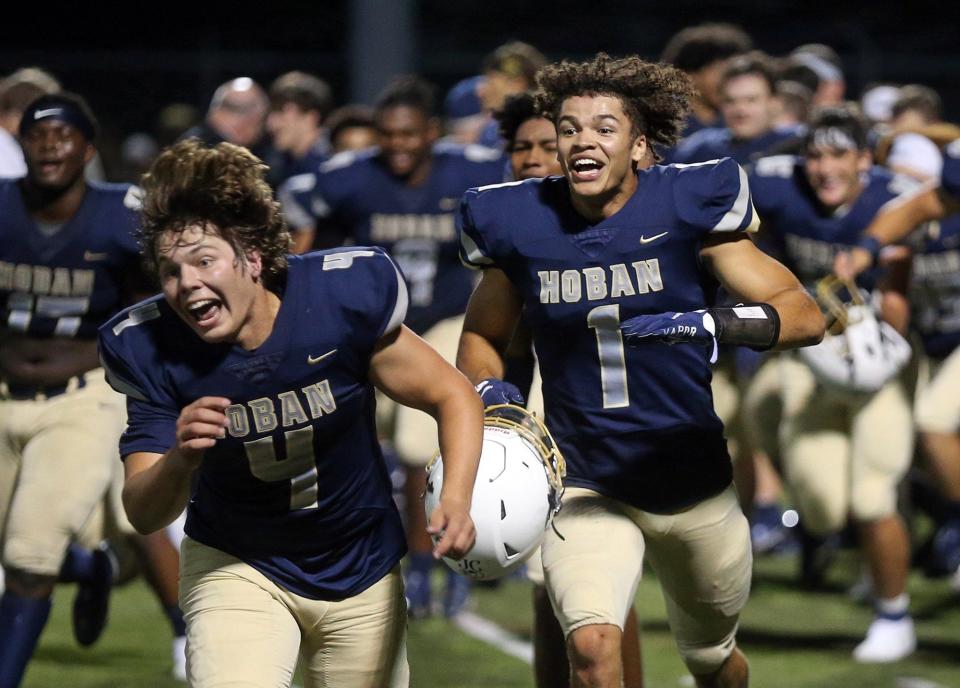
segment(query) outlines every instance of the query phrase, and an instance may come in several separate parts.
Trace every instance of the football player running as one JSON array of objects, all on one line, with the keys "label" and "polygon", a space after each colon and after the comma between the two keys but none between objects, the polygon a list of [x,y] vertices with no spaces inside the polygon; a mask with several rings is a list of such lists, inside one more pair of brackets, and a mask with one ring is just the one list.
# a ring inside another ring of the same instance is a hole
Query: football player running
[{"label": "football player running", "polygon": [[146,259],[158,274],[163,293],[119,314],[100,329],[101,351],[111,385],[128,395],[128,427],[120,443],[126,471],[124,502],[130,521],[143,533],[165,527],[188,505],[179,592],[187,624],[188,679],[193,687],[230,685],[289,686],[300,657],[306,686],[367,686],[408,685],[405,645],[406,609],[398,564],[407,547],[375,431],[373,386],[436,417],[447,473],[438,505],[429,518],[429,533],[439,536],[433,555],[459,558],[471,548],[475,534],[469,511],[482,434],[482,404],[468,381],[403,325],[408,291],[399,270],[381,249],[358,247],[287,257],[291,239],[264,177],[266,166],[244,149],[225,142],[211,149],[189,140],[163,152],[144,179],[143,233]]},{"label": "football player running", "polygon": [[[310,248],[316,230],[348,237],[351,243],[381,246],[401,268],[411,295],[406,324],[451,362],[454,358],[464,310],[473,286],[473,275],[459,263],[454,211],[467,188],[504,180],[505,162],[500,152],[474,145],[466,146],[438,142],[439,123],[436,117],[432,85],[416,76],[399,77],[381,95],[375,108],[378,147],[336,156],[321,166],[315,175],[294,176],[281,191],[284,212],[293,229],[297,250]],[[428,415],[382,398],[377,401],[381,435],[392,442],[405,471],[406,526],[410,548],[409,565],[405,571],[411,618],[421,618],[433,613],[430,574],[434,562],[424,520],[421,498],[426,487],[426,466],[436,452],[436,426]],[[444,614],[454,616],[468,602],[469,580],[449,572],[443,603]]]},{"label": "football player running", "polygon": [[[0,601],[0,687],[18,685],[48,617],[56,581],[78,583],[73,609],[74,634],[80,645],[89,646],[97,640],[105,626],[115,567],[107,548],[89,549],[87,539],[100,537],[96,515],[117,473],[116,441],[123,428],[123,399],[108,387],[97,356],[96,328],[132,298],[138,288],[139,258],[135,237],[137,198],[132,186],[87,181],[84,169],[96,152],[97,125],[94,115],[81,97],[65,92],[38,97],[24,110],[18,130],[27,165],[25,178],[0,180],[0,437],[0,527],[7,587]],[[151,539],[135,538],[133,544],[146,556],[150,574],[176,632],[182,621],[175,599],[163,594],[176,584],[176,553],[162,535]],[[125,522],[119,529],[133,531]]]},{"label": "football player running", "polygon": [[[563,175],[470,190],[460,206],[461,258],[484,273],[469,303],[457,365],[485,391],[484,403],[515,398],[517,392],[503,381],[502,353],[523,308],[531,328],[541,369],[547,423],[568,463],[564,506],[544,542],[542,555],[548,592],[566,636],[573,686],[621,686],[621,631],[647,555],[663,586],[671,628],[682,656],[699,686],[746,686],[749,667],[735,640],[739,614],[749,594],[752,561],[748,527],[731,484],[730,460],[711,399],[709,365],[718,341],[764,348],[806,345],[820,340],[825,323],[815,304],[788,270],[756,249],[747,233],[757,225],[744,172],[730,159],[692,166],[639,169],[649,149],[674,144],[693,89],[681,71],[632,57],[616,61],[602,54],[589,61],[548,66],[538,76],[537,108],[556,123]],[[751,304],[740,308],[706,309],[717,283]]]},{"label": "football player running", "polygon": [[837,256],[833,269],[842,277],[854,277],[870,267],[877,259],[883,246],[904,240],[919,226],[924,228],[909,238],[913,250],[910,297],[912,311],[911,325],[920,335],[926,360],[915,403],[914,416],[920,440],[933,472],[948,503],[946,516],[933,539],[933,572],[954,575],[954,585],[960,588],[960,396],[956,391],[960,382],[960,292],[957,281],[957,268],[960,260],[960,139],[952,139],[943,147],[943,166],[940,179],[930,180],[884,207],[870,224],[854,248]]},{"label": "football player running", "polygon": [[[502,109],[494,114],[500,126],[500,134],[506,143],[511,172],[514,179],[521,180],[563,175],[557,155],[557,138],[554,123],[537,111],[532,91],[507,97]],[[535,552],[527,561],[527,576],[533,582],[534,630],[534,668],[537,685],[541,688],[563,688],[569,684],[569,667],[563,635],[552,609],[545,587],[539,552]],[[643,684],[637,619],[632,605],[623,629],[622,656],[625,688],[641,688]],[[539,376],[520,374],[515,381],[510,370],[512,362],[527,360],[521,353],[528,353],[532,342],[529,327],[521,320],[505,355],[507,370],[505,376],[507,381],[519,383],[518,392],[529,379],[533,378],[533,387],[539,387]],[[540,390],[531,388],[526,407],[543,405]],[[519,342],[528,352],[516,352]],[[542,416],[542,407],[535,410]]]},{"label": "football player running", "polygon": [[[903,520],[897,510],[897,487],[909,467],[914,447],[909,403],[885,344],[879,338],[870,349],[872,356],[859,356],[853,364],[885,369],[886,382],[867,389],[852,377],[848,383],[825,376],[829,342],[804,352],[803,360],[785,355],[781,360],[784,418],[781,436],[785,478],[797,502],[805,533],[802,578],[807,585],[818,585],[827,558],[817,547],[844,528],[849,516],[855,521],[875,594],[876,615],[864,641],[854,649],[854,659],[864,662],[889,662],[911,654],[916,642],[906,591],[910,544]],[[824,108],[811,119],[802,157],[776,156],[758,160],[750,179],[760,217],[783,258],[813,293],[820,279],[831,274],[837,251],[856,245],[870,220],[910,182],[871,164],[865,125],[851,106]],[[902,285],[875,273],[861,275],[856,289],[868,293],[875,290],[882,305],[881,315],[899,330],[906,328],[907,307]],[[903,341],[893,333],[888,341]],[[877,323],[876,333],[888,327]]]}]

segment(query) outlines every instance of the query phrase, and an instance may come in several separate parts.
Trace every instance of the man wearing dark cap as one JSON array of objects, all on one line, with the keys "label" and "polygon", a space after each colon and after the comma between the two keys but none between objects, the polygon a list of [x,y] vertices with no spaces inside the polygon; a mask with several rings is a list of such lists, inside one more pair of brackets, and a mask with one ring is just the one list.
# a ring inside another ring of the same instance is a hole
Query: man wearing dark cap
[{"label": "man wearing dark cap", "polygon": [[108,490],[115,472],[118,438],[124,427],[123,398],[106,385],[96,349],[96,327],[121,306],[121,296],[133,287],[138,249],[134,236],[138,199],[132,186],[92,183],[85,178],[84,167],[94,156],[97,124],[87,104],[79,96],[62,93],[37,98],[25,109],[18,131],[28,170],[25,178],[0,180],[0,520],[4,527],[2,561],[6,574],[6,591],[0,599],[0,688],[17,687],[49,614],[55,581],[78,583],[74,609],[75,636],[82,645],[92,644],[103,630],[114,569],[110,554],[104,549],[86,550],[75,541]]}]

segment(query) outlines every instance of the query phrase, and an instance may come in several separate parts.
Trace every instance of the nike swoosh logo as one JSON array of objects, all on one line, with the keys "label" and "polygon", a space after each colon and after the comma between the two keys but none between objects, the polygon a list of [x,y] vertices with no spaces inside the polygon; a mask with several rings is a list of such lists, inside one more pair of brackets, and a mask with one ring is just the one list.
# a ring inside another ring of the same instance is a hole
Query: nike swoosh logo
[{"label": "nike swoosh logo", "polygon": [[84,253],[83,257],[85,261],[90,262],[94,262],[106,260],[109,258],[109,254],[105,252],[92,252],[88,250]]},{"label": "nike swoosh logo", "polygon": [[335,349],[316,357],[310,356],[308,353],[307,362],[310,365],[314,365],[336,353],[338,349]]},{"label": "nike swoosh logo", "polygon": [[655,235],[651,237],[646,237],[641,234],[640,240],[640,244],[645,244],[650,243],[654,241],[667,235],[670,232],[666,231],[659,234]]},{"label": "nike swoosh logo", "polygon": [[49,116],[60,115],[62,112],[62,108],[52,108],[48,109],[37,110],[34,114],[34,119],[36,120],[44,118]]}]

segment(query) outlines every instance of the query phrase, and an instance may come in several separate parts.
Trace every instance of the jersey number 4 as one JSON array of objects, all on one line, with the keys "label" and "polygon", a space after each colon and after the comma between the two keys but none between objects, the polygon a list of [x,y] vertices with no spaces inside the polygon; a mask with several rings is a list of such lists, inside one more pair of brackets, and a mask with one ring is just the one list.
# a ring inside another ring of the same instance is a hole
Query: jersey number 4
[{"label": "jersey number 4", "polygon": [[317,471],[314,454],[313,441],[313,426],[308,426],[284,433],[287,457],[284,461],[277,459],[272,437],[268,436],[244,443],[246,453],[252,475],[265,482],[274,482],[288,480],[290,484],[290,510],[294,510],[317,507]]}]

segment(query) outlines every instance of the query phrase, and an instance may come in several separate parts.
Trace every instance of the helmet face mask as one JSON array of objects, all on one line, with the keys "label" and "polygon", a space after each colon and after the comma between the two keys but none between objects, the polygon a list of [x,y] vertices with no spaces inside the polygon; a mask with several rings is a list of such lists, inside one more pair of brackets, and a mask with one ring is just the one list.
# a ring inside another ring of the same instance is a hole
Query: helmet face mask
[{"label": "helmet face mask", "polygon": [[819,345],[799,349],[799,355],[821,383],[831,388],[858,393],[874,393],[900,372],[912,354],[910,344],[892,326],[878,318],[868,299],[854,283],[830,276],[817,283],[817,299],[827,318],[828,332]]},{"label": "helmet face mask", "polygon": [[[445,563],[458,573],[479,580],[489,580],[506,575],[515,569],[538,548],[560,505],[565,464],[549,432],[537,418],[519,406],[499,405],[486,408],[482,451],[472,498],[471,515],[477,531],[476,544],[466,556],[459,560],[444,558]],[[428,517],[439,501],[443,479],[443,459],[438,455],[427,468],[428,474],[425,507]]]}]

